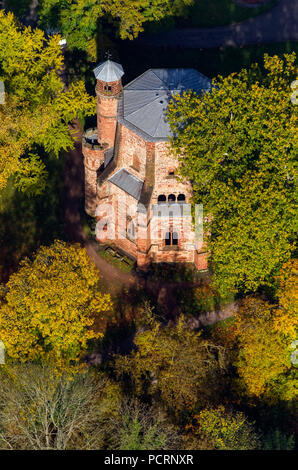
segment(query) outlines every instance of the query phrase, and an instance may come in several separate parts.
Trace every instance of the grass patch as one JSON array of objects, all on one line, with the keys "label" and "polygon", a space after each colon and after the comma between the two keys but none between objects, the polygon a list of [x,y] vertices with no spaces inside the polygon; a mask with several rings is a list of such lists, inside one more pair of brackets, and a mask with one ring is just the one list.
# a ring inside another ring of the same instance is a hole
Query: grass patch
[{"label": "grass patch", "polygon": [[109,246],[102,246],[104,247],[99,247],[98,252],[98,254],[108,262],[119,269],[124,272],[130,272],[133,268],[135,264],[135,262],[126,256],[119,253],[115,250]]}]

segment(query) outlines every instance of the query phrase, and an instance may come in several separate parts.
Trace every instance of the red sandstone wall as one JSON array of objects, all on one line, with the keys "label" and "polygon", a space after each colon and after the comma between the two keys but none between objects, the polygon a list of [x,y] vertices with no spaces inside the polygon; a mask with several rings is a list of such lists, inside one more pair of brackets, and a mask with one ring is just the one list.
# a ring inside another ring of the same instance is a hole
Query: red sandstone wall
[{"label": "red sandstone wall", "polygon": [[178,162],[176,158],[170,153],[167,142],[156,142],[155,167],[155,186],[152,198],[154,202],[157,202],[158,195],[163,194],[167,196],[170,194],[174,194],[176,197],[180,194],[185,194],[186,198],[186,202],[188,202],[192,191],[190,183],[183,183],[178,181],[175,177],[169,175],[169,170],[176,170],[178,166]]},{"label": "red sandstone wall", "polygon": [[[118,164],[119,168],[125,168],[133,174],[141,179],[145,179],[146,152],[146,143],[143,138],[139,136],[129,129],[122,125],[120,126],[121,137],[119,149],[119,157]],[[137,167],[133,164],[136,162],[136,156],[139,162],[139,167]]]}]

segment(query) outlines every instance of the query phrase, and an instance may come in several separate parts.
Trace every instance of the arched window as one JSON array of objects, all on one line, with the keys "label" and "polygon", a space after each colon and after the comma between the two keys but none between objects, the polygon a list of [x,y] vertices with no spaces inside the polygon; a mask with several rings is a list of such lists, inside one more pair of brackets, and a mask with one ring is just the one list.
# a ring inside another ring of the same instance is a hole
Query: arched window
[{"label": "arched window", "polygon": [[176,196],[174,194],[170,194],[168,197],[168,202],[171,203],[172,203],[176,201]]},{"label": "arched window", "polygon": [[161,203],[166,202],[166,196],[164,195],[159,195],[158,198],[158,203]]},{"label": "arched window", "polygon": [[180,202],[185,202],[185,195],[183,194],[179,194],[177,198],[177,201]]}]

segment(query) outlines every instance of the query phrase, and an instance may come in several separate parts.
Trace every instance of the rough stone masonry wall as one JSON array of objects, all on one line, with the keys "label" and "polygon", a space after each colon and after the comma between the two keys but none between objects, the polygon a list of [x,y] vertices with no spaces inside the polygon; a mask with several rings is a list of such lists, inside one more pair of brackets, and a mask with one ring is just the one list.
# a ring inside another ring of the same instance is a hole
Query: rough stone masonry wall
[{"label": "rough stone masonry wall", "polygon": [[[177,177],[168,175],[170,171],[177,171],[178,161],[170,153],[166,142],[152,143],[147,142],[141,137],[122,125],[118,124],[118,131],[120,135],[119,152],[117,166],[109,176],[110,177],[121,168],[125,168],[136,176],[145,181],[144,186],[148,184],[148,176],[146,172],[146,163],[149,158],[154,158],[153,173],[151,178],[153,186],[152,195],[147,216],[133,216],[137,208],[137,201],[112,183],[104,182],[102,186],[98,187],[98,198],[107,197],[113,208],[115,216],[114,227],[116,239],[108,241],[117,247],[137,259],[137,265],[146,268],[150,262],[194,262],[199,269],[207,269],[207,254],[198,254],[194,248],[194,233],[191,218],[179,218],[175,217],[170,219],[159,218],[157,222],[150,210],[151,204],[157,204],[157,198],[159,194],[174,194],[176,198],[180,194],[184,194],[188,203],[191,195],[191,184],[177,181]],[[178,246],[165,246],[165,232],[169,230],[178,232],[179,239]],[[126,232],[129,215],[135,218],[136,236],[134,242],[127,237]],[[124,210],[119,211],[119,197],[124,203]],[[138,169],[134,165],[136,155],[138,159]],[[105,236],[100,242],[108,240],[108,232]],[[160,225],[156,231],[156,223]],[[118,230],[122,236],[117,236]],[[140,221],[141,225],[137,228]]]},{"label": "rough stone masonry wall", "polygon": [[104,160],[104,152],[107,148],[103,146],[101,149],[94,149],[89,145],[84,144],[84,141],[82,147],[82,152],[84,156],[85,183],[85,210],[89,215],[94,216],[97,204],[97,171],[100,166]]}]

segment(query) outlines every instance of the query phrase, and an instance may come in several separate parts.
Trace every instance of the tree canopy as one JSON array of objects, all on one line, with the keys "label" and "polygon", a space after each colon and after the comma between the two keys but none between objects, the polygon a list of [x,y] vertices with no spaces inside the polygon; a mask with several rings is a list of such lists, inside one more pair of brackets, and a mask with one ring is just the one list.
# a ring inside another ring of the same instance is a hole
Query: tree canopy
[{"label": "tree canopy", "polygon": [[248,70],[215,79],[212,92],[199,96],[194,93],[186,93],[182,96],[176,95],[170,104],[168,117],[173,134],[172,146],[180,161],[180,174],[193,182],[193,203],[203,203],[205,214],[209,219],[205,232],[209,232],[208,240],[215,283],[221,292],[241,290],[246,292],[255,291],[261,286],[271,285],[282,264],[290,258],[295,248],[295,233],[297,229],[295,179],[297,172],[296,159],[298,151],[297,120],[298,107],[291,103],[291,84],[297,73],[295,53],[281,57],[264,55],[264,69],[255,65]]},{"label": "tree canopy", "polygon": [[58,28],[66,38],[70,48],[76,48],[89,51],[96,59],[96,47],[95,42],[98,29],[98,22],[100,18],[111,19],[115,24],[121,39],[134,39],[144,28],[144,23],[160,20],[167,16],[180,15],[184,10],[185,6],[193,4],[193,0],[135,0],[132,7],[132,0],[42,0],[40,7],[41,24],[47,27]]},{"label": "tree canopy", "polygon": [[4,187],[9,177],[14,174],[18,173],[18,184],[21,189],[29,186],[32,192],[38,193],[44,188],[44,166],[39,157],[35,146],[42,146],[48,152],[54,152],[57,156],[59,152],[73,146],[73,137],[70,132],[68,123],[77,117],[94,114],[95,108],[95,99],[86,93],[84,83],[80,81],[71,84],[67,90],[61,78],[63,59],[58,34],[47,38],[42,30],[21,26],[11,13],[5,14],[4,10],[0,10],[0,79],[5,83],[5,103],[0,105],[0,189]]},{"label": "tree canopy", "polygon": [[297,397],[297,369],[291,362],[291,342],[297,338],[297,313],[290,312],[287,316],[287,329],[280,328],[281,324],[280,310],[278,306],[274,306],[256,297],[245,299],[236,317],[235,328],[236,337],[238,342],[238,353],[235,362],[240,379],[239,383],[245,395],[265,398],[266,401],[273,402],[280,400],[290,401]]},{"label": "tree canopy", "polygon": [[74,375],[66,371],[58,374],[54,366],[49,364],[27,364],[12,365],[0,371],[0,449],[47,450],[86,449],[101,448],[104,442],[106,430],[103,425],[107,417],[115,415],[118,411],[120,399],[120,391],[117,386],[100,374],[94,375],[91,370],[78,373]]},{"label": "tree canopy", "polygon": [[4,342],[7,354],[9,358],[25,361],[43,358],[51,358],[62,365],[77,361],[86,348],[88,340],[100,337],[103,331],[93,329],[96,316],[102,319],[103,329],[108,317],[108,313],[111,308],[110,294],[102,294],[99,290],[99,282],[98,271],[89,259],[84,249],[76,245],[69,245],[57,240],[51,247],[40,247],[33,261],[26,259],[22,262],[18,271],[11,276],[7,284],[2,287],[0,305],[0,338]]}]

